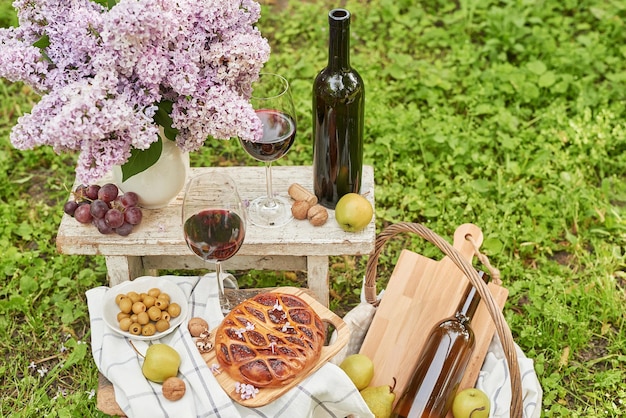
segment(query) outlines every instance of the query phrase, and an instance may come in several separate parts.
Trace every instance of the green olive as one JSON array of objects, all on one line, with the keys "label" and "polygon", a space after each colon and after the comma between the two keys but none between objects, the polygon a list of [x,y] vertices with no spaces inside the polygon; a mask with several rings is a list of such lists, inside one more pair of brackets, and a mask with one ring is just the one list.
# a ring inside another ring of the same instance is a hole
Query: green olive
[{"label": "green olive", "polygon": [[181,308],[179,304],[175,303],[172,303],[168,306],[167,311],[173,319],[174,318],[180,315],[181,311]]},{"label": "green olive", "polygon": [[151,321],[147,312],[142,312],[138,314],[137,315],[137,322],[141,325],[145,325],[149,323]]},{"label": "green olive", "polygon": [[147,309],[148,307],[148,309],[153,306],[154,306],[156,299],[155,297],[148,295],[147,295],[143,298],[143,302]]},{"label": "green olive", "polygon": [[162,332],[168,329],[169,329],[170,325],[168,321],[163,319],[157,321],[155,326],[157,331]]},{"label": "green olive", "polygon": [[131,324],[129,329],[128,331],[133,335],[140,335],[142,330],[142,326],[138,323],[134,323],[132,324]]},{"label": "green olive", "polygon": [[149,323],[142,328],[141,332],[143,336],[151,336],[155,334],[156,332],[156,327],[154,323]]},{"label": "green olive", "polygon": [[154,306],[153,306],[148,309],[147,313],[152,321],[158,321],[160,318],[161,320],[162,312],[158,307]]},{"label": "green olive", "polygon": [[144,303],[140,301],[136,301],[138,302],[133,303],[132,308],[133,313],[138,314],[146,311],[146,307]]},{"label": "green olive", "polygon": [[125,298],[121,300],[119,305],[120,309],[123,313],[130,313],[132,309],[132,304],[133,306],[132,300],[129,298]]},{"label": "green olive", "polygon": [[120,322],[121,320],[125,318],[129,318],[130,316],[130,314],[129,313],[125,313],[120,311],[117,315],[117,321]]},{"label": "green olive", "polygon": [[134,303],[140,301],[140,297],[138,293],[133,291],[127,293],[127,297]]},{"label": "green olive", "polygon": [[160,309],[163,310],[167,309],[169,302],[168,300],[164,298],[158,297],[155,302],[154,306],[155,306]]},{"label": "green olive", "polygon": [[124,318],[119,322],[119,326],[121,330],[126,332],[129,331],[130,327],[133,323],[131,319],[128,317],[126,318]]},{"label": "green olive", "polygon": [[119,306],[121,300],[126,298],[128,297],[124,294],[118,294],[115,299],[116,304]]}]

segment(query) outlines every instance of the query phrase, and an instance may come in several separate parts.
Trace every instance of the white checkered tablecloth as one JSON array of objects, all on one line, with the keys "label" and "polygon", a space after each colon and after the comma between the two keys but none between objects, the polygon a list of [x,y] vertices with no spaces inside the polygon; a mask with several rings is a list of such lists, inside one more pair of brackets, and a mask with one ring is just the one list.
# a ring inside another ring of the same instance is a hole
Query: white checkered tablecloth
[{"label": "white checkered tablecloth", "polygon": [[[124,337],[112,331],[102,320],[103,298],[109,287],[97,287],[86,292],[90,316],[92,352],[97,367],[113,384],[117,402],[128,417],[137,418],[170,417],[174,418],[199,417],[265,417],[270,418],[345,417],[351,414],[355,417],[374,418],[356,388],[345,374],[336,365],[328,363],[277,400],[263,407],[251,409],[234,402],[223,390],[200,355],[188,331],[186,321],[172,333],[157,341],[171,346],[177,350],[182,360],[178,375],[185,380],[187,388],[185,395],[181,400],[174,402],[166,400],[161,394],[161,385],[148,381],[141,373],[142,358],[136,353]],[[189,312],[187,318],[204,317],[212,329],[218,326],[222,319],[217,296],[217,283],[214,272],[201,277],[160,276],[174,281],[189,298]],[[134,341],[135,348],[144,353],[150,342]]]}]

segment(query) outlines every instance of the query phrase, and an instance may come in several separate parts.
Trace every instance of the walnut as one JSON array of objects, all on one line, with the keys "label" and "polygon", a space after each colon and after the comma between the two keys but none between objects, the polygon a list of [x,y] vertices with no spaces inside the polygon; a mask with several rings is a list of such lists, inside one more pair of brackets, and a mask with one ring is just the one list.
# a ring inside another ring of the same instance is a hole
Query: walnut
[{"label": "walnut", "polygon": [[308,211],[311,206],[310,205],[307,201],[303,200],[295,201],[291,208],[291,210],[292,214],[295,219],[302,220],[307,219],[307,215]]},{"label": "walnut", "polygon": [[198,337],[204,332],[209,330],[209,326],[207,322],[202,318],[198,317],[194,317],[189,320],[188,327],[190,334],[194,337]]},{"label": "walnut", "polygon": [[194,338],[194,341],[197,348],[201,354],[203,354],[212,350],[213,348],[213,344],[210,340],[210,332],[206,331],[202,333],[199,336]]},{"label": "walnut", "polygon": [[163,382],[162,389],[163,396],[167,399],[171,401],[176,401],[180,399],[184,396],[186,389],[185,382],[181,379],[177,377],[169,377]]},{"label": "walnut", "polygon": [[328,214],[327,209],[318,204],[313,206],[308,210],[307,215],[309,221],[312,225],[316,226],[320,226],[326,223],[328,218]]}]

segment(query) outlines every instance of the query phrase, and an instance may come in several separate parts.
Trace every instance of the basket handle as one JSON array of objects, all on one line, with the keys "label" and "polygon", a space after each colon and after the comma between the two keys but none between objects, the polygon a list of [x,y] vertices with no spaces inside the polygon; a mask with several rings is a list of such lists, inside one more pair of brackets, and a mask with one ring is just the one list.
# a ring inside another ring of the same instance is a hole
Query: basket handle
[{"label": "basket handle", "polygon": [[[450,258],[469,280],[476,289],[484,302],[495,325],[506,358],[511,380],[512,397],[511,402],[511,417],[522,417],[523,404],[522,399],[522,389],[520,372],[518,364],[517,355],[510,329],[503,315],[488,289],[487,284],[481,279],[476,270],[454,247],[431,230],[418,223],[400,222],[389,226],[378,234],[375,245],[375,249],[368,259],[364,288],[366,301],[371,304],[376,305],[376,277],[378,260],[384,245],[389,239],[402,232],[410,232],[414,233],[438,247],[444,254]],[[495,281],[499,281],[499,272],[491,266],[486,258],[481,255],[479,259],[490,271]],[[471,240],[471,236],[466,236],[466,239]]]}]

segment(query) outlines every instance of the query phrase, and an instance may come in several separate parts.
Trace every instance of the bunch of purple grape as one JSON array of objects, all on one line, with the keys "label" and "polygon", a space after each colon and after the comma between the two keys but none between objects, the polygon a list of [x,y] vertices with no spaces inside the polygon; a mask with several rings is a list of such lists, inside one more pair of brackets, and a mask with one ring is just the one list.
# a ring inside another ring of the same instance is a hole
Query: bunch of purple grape
[{"label": "bunch of purple grape", "polygon": [[79,222],[85,224],[91,223],[95,225],[101,234],[117,233],[122,236],[128,236],[132,231],[133,227],[142,221],[142,211],[137,205],[139,201],[138,195],[133,192],[120,193],[116,184],[108,183],[103,185],[78,185],[73,193],[73,199],[65,203],[64,212],[73,217]]}]

